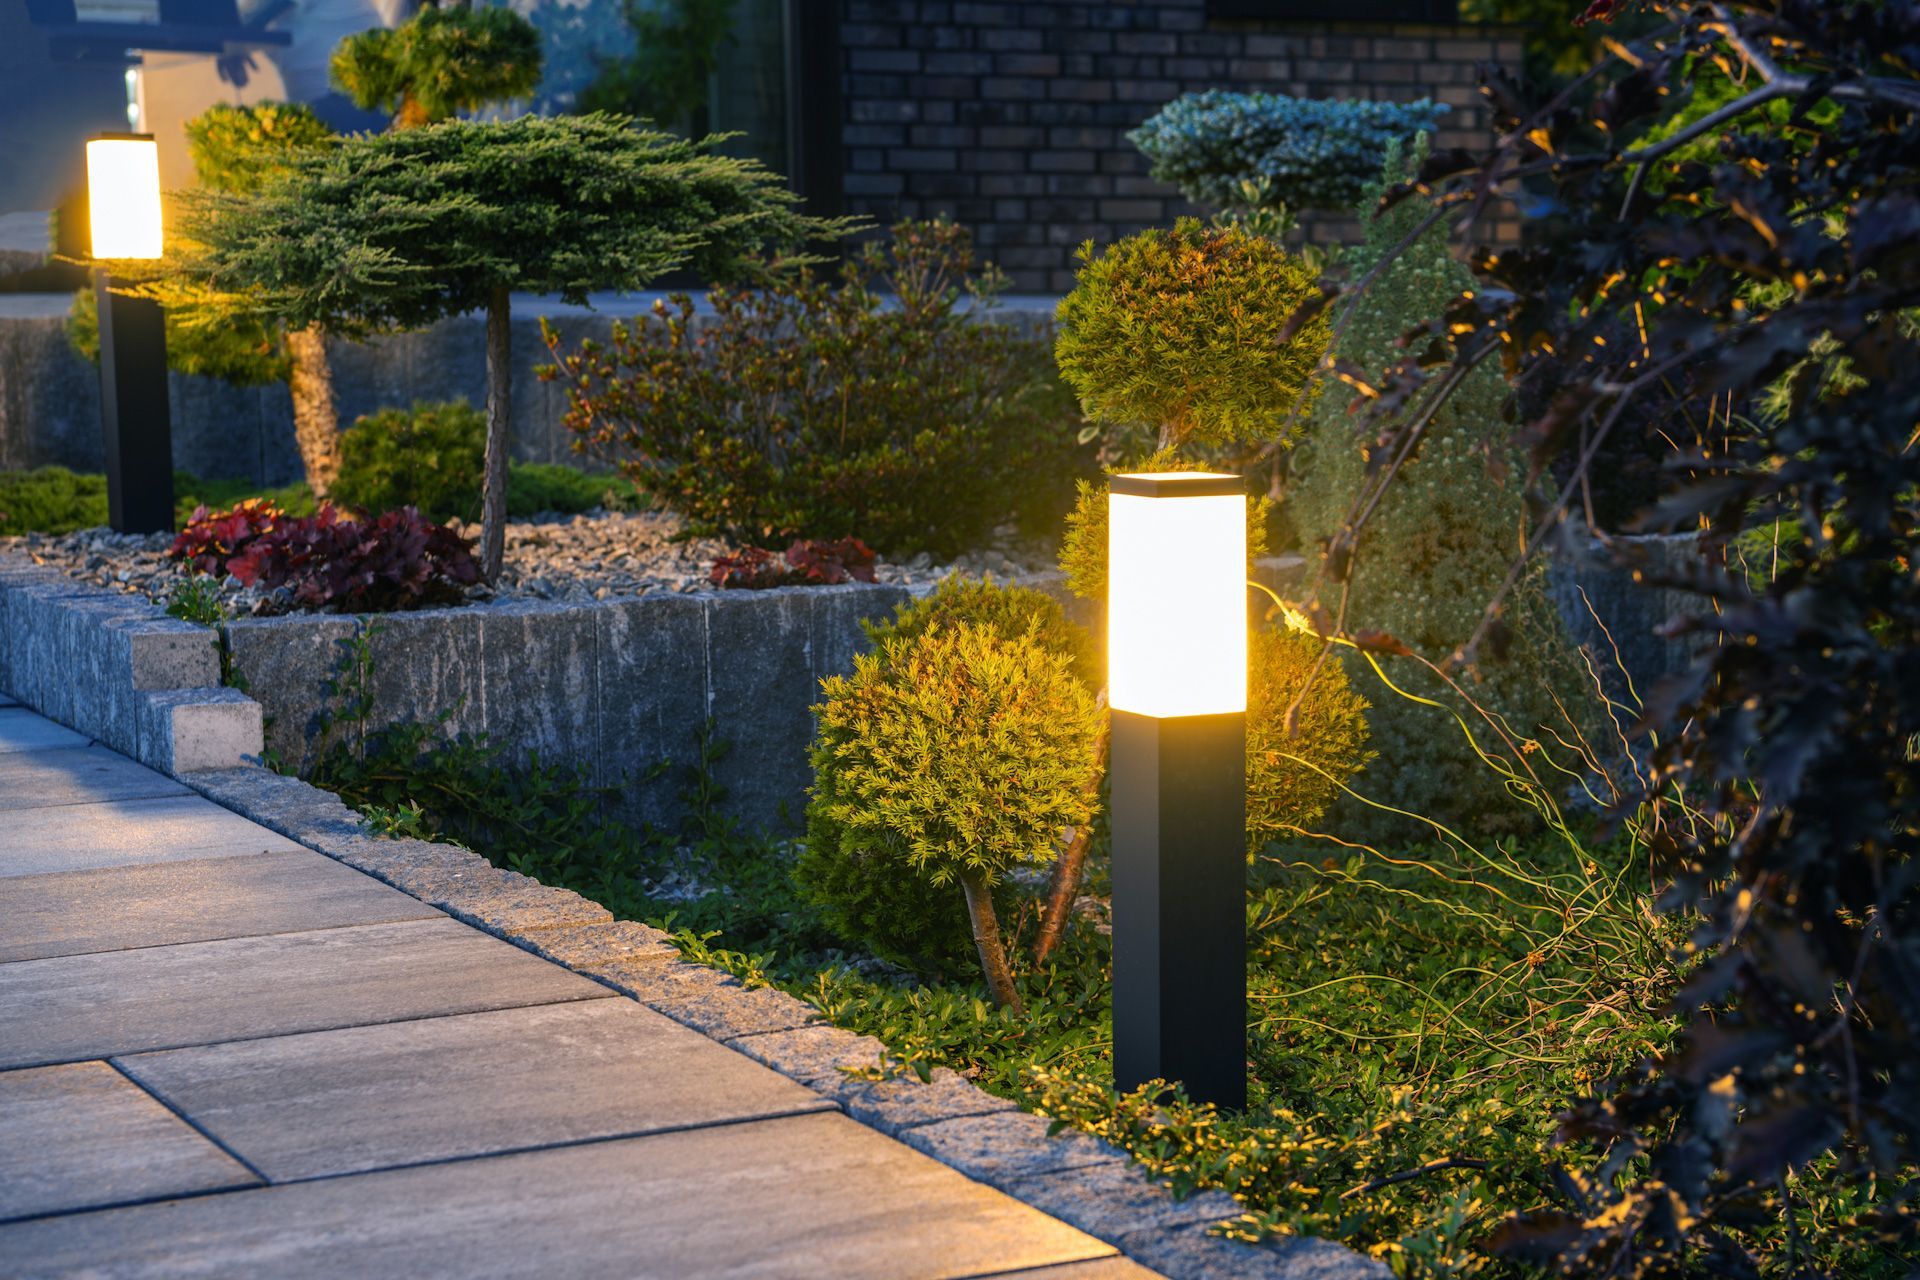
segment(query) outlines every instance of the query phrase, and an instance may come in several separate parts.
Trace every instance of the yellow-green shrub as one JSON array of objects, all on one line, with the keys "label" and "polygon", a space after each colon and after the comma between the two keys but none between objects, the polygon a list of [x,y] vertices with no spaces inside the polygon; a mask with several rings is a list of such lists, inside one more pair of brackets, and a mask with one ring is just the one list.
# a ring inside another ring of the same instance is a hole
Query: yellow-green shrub
[{"label": "yellow-green shrub", "polygon": [[1278,244],[1234,226],[1211,227],[1186,217],[1173,228],[1143,231],[1096,253],[1091,240],[1081,247],[1075,289],[1059,303],[1055,357],[1063,377],[1078,394],[1084,413],[1096,422],[1157,427],[1162,448],[1192,439],[1212,443],[1269,438],[1326,349],[1331,329],[1322,314],[1286,343],[1279,342],[1284,327],[1302,304],[1317,294],[1317,273]]},{"label": "yellow-green shrub", "polygon": [[930,971],[951,970],[972,947],[963,887],[1000,887],[1008,870],[1050,858],[1060,828],[1089,820],[1088,784],[1094,773],[1097,718],[1093,700],[1065,654],[1051,652],[1032,634],[1009,638],[989,626],[961,623],[888,638],[876,651],[857,658],[853,674],[823,680],[812,759],[815,773],[806,846],[795,872],[799,885],[841,934],[887,957]]}]

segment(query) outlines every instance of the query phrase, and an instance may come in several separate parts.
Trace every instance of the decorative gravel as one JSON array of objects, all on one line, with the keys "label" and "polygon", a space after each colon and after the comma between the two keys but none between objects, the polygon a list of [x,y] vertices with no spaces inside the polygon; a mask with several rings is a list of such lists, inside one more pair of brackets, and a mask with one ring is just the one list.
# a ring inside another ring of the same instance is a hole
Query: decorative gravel
[{"label": "decorative gravel", "polygon": [[[690,592],[711,589],[707,574],[715,558],[736,549],[722,540],[678,537],[680,522],[670,514],[593,511],[583,514],[541,516],[508,524],[503,572],[493,588],[475,590],[474,599],[533,598],[575,602],[660,592]],[[97,527],[55,537],[35,533],[0,539],[0,550],[15,551],[91,584],[142,594],[165,606],[183,576],[181,567],[165,555],[172,535],[122,535]],[[993,547],[938,564],[923,553],[903,563],[881,563],[875,571],[879,582],[904,585],[930,584],[955,572],[1005,579],[1052,569],[1051,557],[1040,548],[1019,546],[1008,530]],[[285,605],[227,578],[221,591],[234,614],[281,612]],[[477,526],[461,530],[477,537]]]}]

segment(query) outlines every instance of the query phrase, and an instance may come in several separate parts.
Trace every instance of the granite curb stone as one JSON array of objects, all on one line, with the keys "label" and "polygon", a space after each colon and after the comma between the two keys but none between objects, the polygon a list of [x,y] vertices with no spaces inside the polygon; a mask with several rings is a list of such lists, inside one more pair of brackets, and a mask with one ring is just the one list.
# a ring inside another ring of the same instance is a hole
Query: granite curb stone
[{"label": "granite curb stone", "polygon": [[1100,1164],[1128,1162],[1128,1154],[1088,1135],[1069,1130],[1049,1136],[1050,1120],[1030,1113],[1014,1111],[964,1117],[907,1128],[898,1135],[900,1140],[988,1185],[1004,1189],[1019,1178],[1060,1173]]},{"label": "granite curb stone", "polygon": [[1112,1241],[1128,1256],[1172,1280],[1198,1280],[1225,1275],[1258,1280],[1393,1280],[1391,1268],[1337,1243],[1313,1237],[1288,1237],[1254,1245],[1210,1234],[1203,1223],[1167,1230],[1148,1229],[1124,1235]]}]

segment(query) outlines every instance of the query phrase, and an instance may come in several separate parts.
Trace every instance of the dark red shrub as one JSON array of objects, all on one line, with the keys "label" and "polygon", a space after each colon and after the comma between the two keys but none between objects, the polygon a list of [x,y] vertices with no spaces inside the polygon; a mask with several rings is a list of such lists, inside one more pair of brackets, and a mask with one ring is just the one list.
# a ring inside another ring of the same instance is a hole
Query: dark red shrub
[{"label": "dark red shrub", "polygon": [[229,561],[228,568],[243,584],[271,591],[290,586],[293,606],[309,609],[335,609],[342,612],[387,612],[458,601],[481,577],[472,553],[473,541],[423,519],[413,507],[403,507],[363,521],[342,516],[334,507],[324,505],[314,517],[282,520],[273,530],[253,539],[242,554]]},{"label": "dark red shrub", "polygon": [[224,511],[212,514],[204,504],[196,507],[186,528],[179,533],[168,552],[171,558],[187,561],[193,572],[205,574],[225,573],[229,562],[257,538],[273,530],[289,519],[270,499],[249,498]]},{"label": "dark red shrub", "polygon": [[832,540],[801,540],[793,543],[784,555],[762,548],[748,547],[736,554],[716,558],[709,575],[710,583],[724,589],[763,589],[791,585],[835,585],[852,581],[875,582],[876,554],[861,539],[850,537]]}]

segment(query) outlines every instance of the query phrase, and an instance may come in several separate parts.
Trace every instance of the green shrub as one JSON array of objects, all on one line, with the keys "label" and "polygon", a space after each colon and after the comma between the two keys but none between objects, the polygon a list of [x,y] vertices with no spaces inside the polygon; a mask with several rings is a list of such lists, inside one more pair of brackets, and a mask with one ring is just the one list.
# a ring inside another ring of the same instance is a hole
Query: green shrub
[{"label": "green shrub", "polygon": [[558,362],[540,374],[565,383],[577,449],[598,451],[701,534],[721,534],[752,546],[857,536],[884,554],[950,554],[977,545],[1002,521],[1056,519],[1083,457],[1070,397],[1052,373],[1044,343],[988,315],[1005,278],[977,261],[967,232],[949,222],[899,224],[889,245],[868,244],[843,270],[838,288],[804,270],[788,273],[764,290],[715,290],[708,295],[714,313],[695,322],[693,300],[680,294],[651,320],[615,325],[609,344],[589,340],[567,355],[550,327],[545,334]]},{"label": "green shrub", "polygon": [[1143,231],[1096,253],[1091,240],[1081,247],[1075,289],[1060,302],[1055,355],[1062,375],[1078,394],[1083,411],[1093,422],[1154,427],[1162,449],[1193,441],[1211,443],[1271,439],[1326,348],[1331,330],[1324,315],[1317,316],[1287,342],[1278,339],[1299,306],[1318,295],[1317,272],[1272,241],[1232,226],[1217,229],[1185,217],[1174,228]]},{"label": "green shrub", "polygon": [[990,922],[971,929],[988,984],[999,1004],[1015,1003],[991,894],[1013,867],[1050,859],[1060,830],[1092,817],[1086,793],[1094,773],[1097,718],[1093,701],[1064,654],[1050,653],[1029,634],[1009,639],[991,627],[963,622],[890,638],[876,651],[857,658],[853,674],[825,679],[812,758],[816,777],[808,812],[807,845],[795,877],[838,929],[886,954],[902,955],[924,966],[954,959],[951,927],[927,918],[936,890]]},{"label": "green shrub", "polygon": [[1369,748],[1368,701],[1352,690],[1346,668],[1336,655],[1330,655],[1313,682],[1297,718],[1298,735],[1288,735],[1285,715],[1320,655],[1323,643],[1315,636],[1297,631],[1263,627],[1250,633],[1246,760],[1247,783],[1246,818],[1249,849],[1256,852],[1275,839],[1298,834],[1319,821],[1349,781],[1376,756]]},{"label": "green shrub", "polygon": [[219,190],[247,193],[258,189],[265,180],[284,169],[297,155],[335,142],[339,136],[304,103],[264,102],[241,106],[217,103],[185,124],[186,140],[199,184]]},{"label": "green shrub", "polygon": [[862,621],[863,630],[877,647],[899,638],[913,639],[933,629],[969,624],[984,627],[1010,642],[1030,637],[1047,652],[1068,661],[1070,669],[1091,693],[1103,683],[1102,664],[1092,635],[1069,619],[1059,601],[1039,590],[954,574],[944,579],[926,596],[898,605],[893,617],[880,621]]},{"label": "green shrub", "polygon": [[[1348,630],[1383,630],[1433,662],[1443,661],[1471,635],[1528,533],[1523,461],[1512,454],[1504,411],[1509,389],[1493,361],[1477,369],[1432,419],[1418,455],[1403,471],[1362,533],[1347,608]],[[1477,836],[1531,828],[1534,816],[1509,793],[1498,773],[1484,767],[1448,712],[1384,691],[1373,699],[1372,740],[1383,761],[1361,789],[1374,801],[1430,817]],[[1588,705],[1577,659],[1546,590],[1542,565],[1531,571],[1508,602],[1503,619],[1511,634],[1504,661],[1489,652],[1471,695],[1503,720],[1517,740],[1546,738],[1545,725],[1566,727],[1553,695],[1572,708]],[[1437,227],[1377,278],[1357,305],[1338,352],[1370,376],[1405,354],[1396,343],[1407,326],[1435,316],[1474,281],[1450,253],[1444,231]],[[1284,500],[1306,540],[1328,538],[1341,528],[1358,493],[1373,474],[1347,411],[1356,393],[1342,387],[1329,390],[1316,406]],[[1382,655],[1380,664],[1403,690],[1453,706],[1489,746],[1499,745],[1492,727],[1414,660]],[[1412,198],[1369,222],[1365,244],[1353,252],[1349,270],[1358,277],[1408,233],[1426,209]],[[1351,838],[1387,838],[1427,831],[1357,802],[1336,808],[1333,828]]]},{"label": "green shrub", "polygon": [[1149,160],[1152,178],[1177,186],[1190,202],[1230,210],[1266,207],[1293,209],[1344,209],[1354,204],[1377,174],[1390,146],[1433,129],[1449,107],[1424,99],[1408,103],[1294,98],[1270,93],[1237,93],[1216,90],[1187,94],[1175,99],[1126,136]]},{"label": "green shrub", "polygon": [[[485,432],[485,416],[463,400],[443,402],[416,402],[411,409],[392,408],[358,418],[340,439],[340,469],[329,496],[341,505],[377,513],[412,504],[433,521],[478,519]],[[639,506],[638,495],[629,483],[617,477],[593,475],[564,465],[514,462],[509,467],[508,514],[518,518],[549,512],[578,513],[603,505],[628,508]]]},{"label": "green shrub", "polygon": [[[0,471],[0,536],[36,532],[55,536],[107,524],[108,516],[105,476],[95,473],[76,473],[62,467],[49,466],[27,471]],[[302,482],[276,490],[264,490],[247,480],[203,480],[183,471],[174,473],[176,527],[185,526],[197,506],[228,507],[245,497],[264,496],[292,515],[312,514],[316,507],[310,491]]]},{"label": "green shrub", "polygon": [[[194,306],[189,298],[169,298],[164,320],[168,369],[190,375],[216,377],[240,386],[257,386],[285,380],[290,369],[278,330],[253,318],[241,316],[216,316],[206,308]],[[65,325],[70,344],[86,359],[97,364],[99,357],[98,301],[91,287],[74,292]]]},{"label": "green shrub", "polygon": [[335,49],[330,64],[330,83],[361,108],[393,112],[396,127],[409,128],[447,119],[459,112],[532,94],[540,79],[542,60],[539,30],[526,18],[506,7],[425,7],[406,23],[394,28],[376,27],[345,38]]}]

